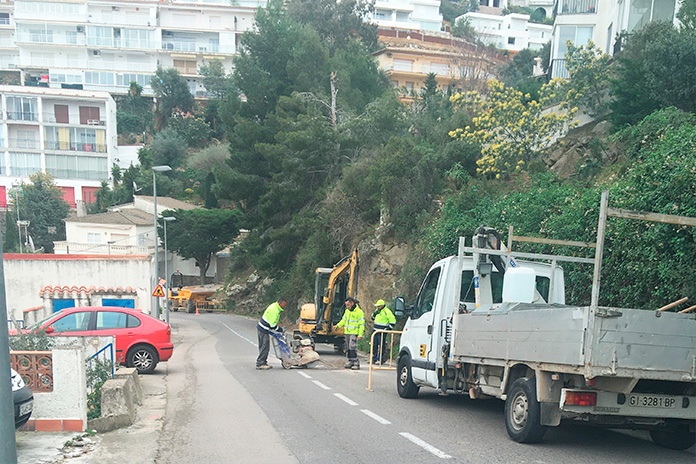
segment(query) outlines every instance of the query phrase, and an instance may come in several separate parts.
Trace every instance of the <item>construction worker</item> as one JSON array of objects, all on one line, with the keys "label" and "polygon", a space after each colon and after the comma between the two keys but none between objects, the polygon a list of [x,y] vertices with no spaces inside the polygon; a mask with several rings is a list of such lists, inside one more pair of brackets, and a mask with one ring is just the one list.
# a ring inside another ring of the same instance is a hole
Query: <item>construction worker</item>
[{"label": "construction worker", "polygon": [[345,344],[348,361],[343,368],[349,369],[359,370],[360,366],[357,351],[357,341],[362,339],[365,327],[365,323],[364,314],[357,301],[350,297],[345,300],[346,308],[342,318],[334,329],[346,326],[344,330],[345,338]]},{"label": "construction worker", "polygon": [[[396,323],[396,319],[392,311],[386,305],[384,299],[380,299],[375,302],[375,310],[370,317],[374,323],[374,331],[385,330],[393,330]],[[373,355],[372,360],[373,364],[382,364],[390,355],[389,348],[387,341],[387,333],[379,332],[374,335]]]},{"label": "construction worker", "polygon": [[278,326],[280,315],[287,305],[287,299],[280,297],[277,301],[266,308],[257,326],[258,344],[259,354],[256,361],[256,369],[264,370],[273,368],[267,364],[267,359],[269,351],[269,334],[272,330],[281,333],[285,330]]}]

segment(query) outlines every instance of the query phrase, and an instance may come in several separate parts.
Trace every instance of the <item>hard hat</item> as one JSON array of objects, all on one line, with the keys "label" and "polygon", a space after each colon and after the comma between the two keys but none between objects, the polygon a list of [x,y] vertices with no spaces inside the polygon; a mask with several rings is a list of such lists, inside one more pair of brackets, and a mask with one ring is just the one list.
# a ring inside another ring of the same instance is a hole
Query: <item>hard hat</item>
[{"label": "hard hat", "polygon": [[305,338],[303,338],[300,342],[301,345],[306,346],[310,346],[312,342],[311,343],[311,339]]},{"label": "hard hat", "polygon": [[380,299],[375,302],[374,306],[378,307],[379,306],[385,306],[386,304],[384,300],[382,299]]}]

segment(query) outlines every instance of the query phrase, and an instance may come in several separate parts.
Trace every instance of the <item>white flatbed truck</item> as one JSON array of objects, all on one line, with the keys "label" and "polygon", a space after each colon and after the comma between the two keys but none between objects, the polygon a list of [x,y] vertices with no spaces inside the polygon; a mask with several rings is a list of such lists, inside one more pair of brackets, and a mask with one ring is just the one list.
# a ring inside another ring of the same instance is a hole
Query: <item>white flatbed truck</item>
[{"label": "white flatbed truck", "polygon": [[[436,388],[442,393],[467,393],[471,398],[498,398],[505,401],[505,424],[510,438],[518,442],[531,443],[540,441],[549,426],[558,426],[562,420],[574,420],[612,428],[648,429],[655,444],[674,449],[687,449],[696,441],[696,314],[603,307],[597,305],[602,246],[608,199],[604,195],[595,260],[507,251],[496,231],[479,227],[469,248],[460,237],[459,254],[439,261],[432,266],[426,276],[413,306],[406,309],[403,299],[397,298],[395,312],[409,316],[403,330],[397,362],[397,391],[402,398],[415,398],[422,386]],[[593,304],[586,307],[564,305],[563,269],[556,262],[565,260],[595,263]],[[515,257],[548,260],[552,262],[516,261]]]}]

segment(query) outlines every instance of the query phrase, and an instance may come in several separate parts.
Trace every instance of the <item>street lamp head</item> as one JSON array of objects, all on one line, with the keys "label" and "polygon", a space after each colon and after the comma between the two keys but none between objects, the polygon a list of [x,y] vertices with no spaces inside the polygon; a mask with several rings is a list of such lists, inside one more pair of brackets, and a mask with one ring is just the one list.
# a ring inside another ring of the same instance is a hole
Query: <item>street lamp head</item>
[{"label": "street lamp head", "polygon": [[175,217],[169,216],[165,216],[167,217],[162,217],[163,221],[168,222],[175,221],[176,219]]},{"label": "street lamp head", "polygon": [[172,168],[168,165],[161,165],[157,166],[153,166],[151,169],[155,172],[167,172],[172,170]]}]

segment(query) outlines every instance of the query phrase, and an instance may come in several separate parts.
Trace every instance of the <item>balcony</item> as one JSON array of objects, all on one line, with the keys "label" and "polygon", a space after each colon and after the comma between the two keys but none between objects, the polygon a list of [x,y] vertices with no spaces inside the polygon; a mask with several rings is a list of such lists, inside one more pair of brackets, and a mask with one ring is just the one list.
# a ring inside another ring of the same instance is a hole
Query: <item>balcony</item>
[{"label": "balcony", "polygon": [[[80,122],[77,118],[71,118],[74,119],[67,123],[58,123],[54,113],[43,113],[43,122],[46,123],[58,124],[85,125]],[[106,126],[106,120],[96,119],[93,120],[91,119],[86,121],[86,125],[93,126]]]},{"label": "balcony", "polygon": [[6,111],[6,120],[25,121],[38,121],[38,113],[27,111]]},{"label": "balcony", "polygon": [[87,38],[87,46],[118,48],[135,49],[155,49],[156,45],[153,40],[143,39],[132,39],[120,37],[97,37],[91,36]]},{"label": "balcony", "polygon": [[62,141],[45,141],[45,149],[53,151],[71,151],[88,152],[105,153],[107,152],[107,148],[105,144],[76,142]]},{"label": "balcony", "polygon": [[84,35],[73,33],[54,33],[50,31],[32,32],[21,31],[17,33],[15,42],[20,43],[56,44],[57,45],[85,45],[86,43]]},{"label": "balcony", "polygon": [[15,150],[37,150],[39,146],[38,134],[36,133],[37,139],[16,138],[9,138],[9,148]]},{"label": "balcony", "polygon": [[565,59],[553,59],[551,62],[551,78],[560,78],[567,79],[570,77],[567,69],[565,65]]},{"label": "balcony", "polygon": [[590,14],[597,13],[597,0],[561,0],[558,12],[558,14]]}]

